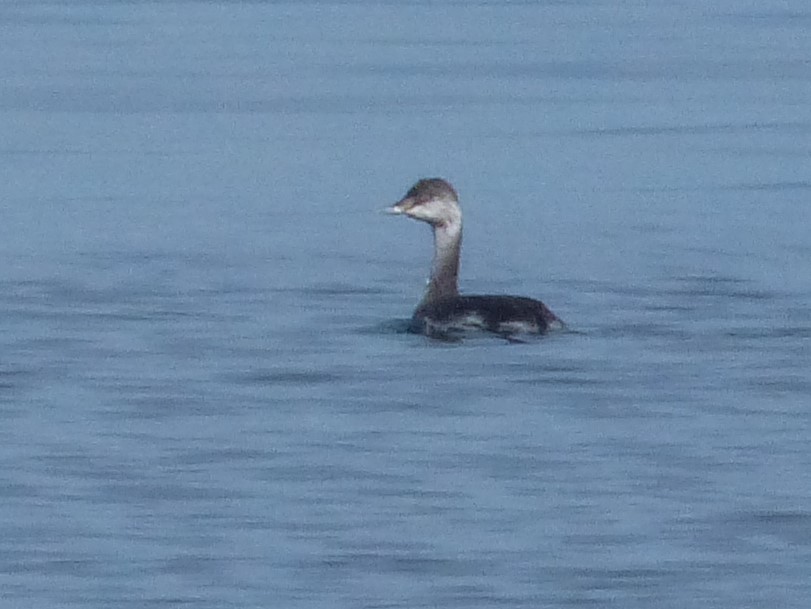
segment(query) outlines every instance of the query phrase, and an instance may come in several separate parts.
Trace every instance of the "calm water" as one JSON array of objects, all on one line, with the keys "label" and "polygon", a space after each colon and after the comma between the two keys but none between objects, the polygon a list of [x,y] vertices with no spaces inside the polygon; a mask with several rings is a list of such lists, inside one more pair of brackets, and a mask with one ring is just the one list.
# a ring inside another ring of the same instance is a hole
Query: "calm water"
[{"label": "calm water", "polygon": [[[535,608],[539,607],[806,608],[811,597],[811,40],[808,2],[391,2],[97,2],[10,2],[0,7],[0,256],[0,606],[13,607]],[[577,331],[522,346],[481,338],[450,346],[395,331],[420,297],[430,259],[430,234],[423,225],[377,214],[424,175],[444,175],[458,187],[467,215],[462,287],[468,292],[504,292],[540,296]]]}]

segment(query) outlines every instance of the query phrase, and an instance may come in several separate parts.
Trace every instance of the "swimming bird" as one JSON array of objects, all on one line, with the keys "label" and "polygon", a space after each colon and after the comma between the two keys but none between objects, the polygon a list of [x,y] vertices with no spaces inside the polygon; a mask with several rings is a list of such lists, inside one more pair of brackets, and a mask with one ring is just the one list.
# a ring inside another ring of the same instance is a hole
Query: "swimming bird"
[{"label": "swimming bird", "polygon": [[418,181],[408,190],[404,197],[386,211],[392,214],[400,214],[427,223],[432,227],[434,239],[434,254],[430,278],[426,292],[412,315],[409,331],[439,338],[450,338],[468,330],[482,330],[498,334],[507,338],[519,334],[542,334],[552,329],[563,328],[565,324],[542,302],[528,297],[503,295],[461,295],[458,290],[458,279],[462,234],[462,213],[457,193],[450,183],[441,178],[425,178]]}]

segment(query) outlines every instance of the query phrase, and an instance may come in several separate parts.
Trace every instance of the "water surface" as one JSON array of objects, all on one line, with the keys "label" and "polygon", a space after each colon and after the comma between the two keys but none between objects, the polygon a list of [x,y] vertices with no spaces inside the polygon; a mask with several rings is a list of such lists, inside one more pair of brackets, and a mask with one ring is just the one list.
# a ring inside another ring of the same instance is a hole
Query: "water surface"
[{"label": "water surface", "polygon": [[[636,3],[114,2],[33,2],[0,8],[4,60],[0,66],[0,180],[0,423],[0,599],[9,607],[623,607],[806,607],[811,593],[811,379],[811,277],[809,8],[803,3],[681,2],[649,6]],[[576,331],[520,346],[483,338],[448,345],[397,331],[420,297],[431,255],[426,227],[377,214],[421,176],[443,175],[458,186],[466,216],[463,290],[539,296]]]}]

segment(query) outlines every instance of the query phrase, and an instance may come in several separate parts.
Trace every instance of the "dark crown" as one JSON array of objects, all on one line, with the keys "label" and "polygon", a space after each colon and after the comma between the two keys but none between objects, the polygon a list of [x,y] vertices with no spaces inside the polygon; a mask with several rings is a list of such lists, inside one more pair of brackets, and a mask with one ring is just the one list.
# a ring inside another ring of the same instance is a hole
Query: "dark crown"
[{"label": "dark crown", "polygon": [[458,197],[456,192],[452,186],[445,180],[441,178],[424,178],[415,183],[406,194],[406,197],[414,199],[417,204],[436,199],[449,199],[458,202]]}]

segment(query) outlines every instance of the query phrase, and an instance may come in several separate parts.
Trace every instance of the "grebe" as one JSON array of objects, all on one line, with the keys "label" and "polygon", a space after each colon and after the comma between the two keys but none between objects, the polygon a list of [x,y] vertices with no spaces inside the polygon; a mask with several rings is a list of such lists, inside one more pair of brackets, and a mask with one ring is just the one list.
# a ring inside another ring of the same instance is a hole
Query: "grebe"
[{"label": "grebe", "polygon": [[525,297],[494,295],[460,295],[458,289],[458,276],[462,231],[462,214],[456,191],[448,182],[440,178],[419,179],[400,201],[385,211],[394,214],[403,214],[432,225],[435,249],[430,279],[426,292],[413,314],[410,326],[411,331],[435,337],[451,337],[454,333],[470,329],[479,329],[499,334],[506,337],[522,333],[544,333],[550,329],[563,328],[565,324],[545,305],[537,300]]}]

